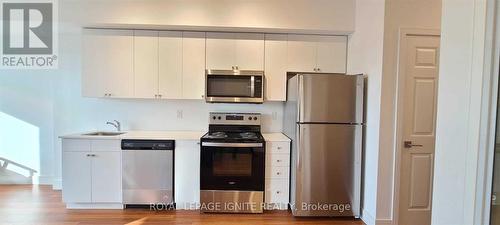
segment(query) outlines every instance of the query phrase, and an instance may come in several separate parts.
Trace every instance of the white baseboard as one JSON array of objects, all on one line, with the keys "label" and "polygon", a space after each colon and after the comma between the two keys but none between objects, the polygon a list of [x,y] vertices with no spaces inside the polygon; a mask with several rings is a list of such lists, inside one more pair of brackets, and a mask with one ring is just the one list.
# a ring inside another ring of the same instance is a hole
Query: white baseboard
[{"label": "white baseboard", "polygon": [[372,215],[367,211],[363,209],[362,208],[362,213],[361,220],[367,225],[376,225],[376,221],[374,216]]},{"label": "white baseboard", "polygon": [[62,190],[62,178],[53,178],[52,181],[52,186],[53,190]]},{"label": "white baseboard", "polygon": [[52,185],[53,179],[53,177],[51,176],[38,176],[38,184],[43,185]]},{"label": "white baseboard", "polygon": [[124,209],[123,204],[119,203],[67,203],[66,206],[67,209]]},{"label": "white baseboard", "polygon": [[376,221],[376,225],[393,225],[393,220],[391,219],[377,219]]}]

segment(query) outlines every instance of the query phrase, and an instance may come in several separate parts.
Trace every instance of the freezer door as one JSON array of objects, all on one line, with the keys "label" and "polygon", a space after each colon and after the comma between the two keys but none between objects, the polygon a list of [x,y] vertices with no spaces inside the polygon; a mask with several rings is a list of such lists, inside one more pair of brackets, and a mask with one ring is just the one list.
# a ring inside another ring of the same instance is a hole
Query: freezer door
[{"label": "freezer door", "polygon": [[296,148],[293,153],[292,182],[292,211],[294,216],[350,216],[359,217],[360,203],[361,159],[362,125],[314,124],[297,124],[299,133]]},{"label": "freezer door", "polygon": [[299,79],[298,90],[299,101],[298,106],[299,110],[298,121],[304,123],[310,122],[323,123],[363,123],[363,92],[364,80],[363,76],[359,75],[331,74],[300,74],[298,78]]}]

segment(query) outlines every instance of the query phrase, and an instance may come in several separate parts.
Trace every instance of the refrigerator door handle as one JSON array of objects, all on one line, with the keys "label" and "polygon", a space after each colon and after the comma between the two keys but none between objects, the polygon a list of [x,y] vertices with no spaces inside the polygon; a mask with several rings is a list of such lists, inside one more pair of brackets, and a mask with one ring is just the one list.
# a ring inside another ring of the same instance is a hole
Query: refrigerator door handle
[{"label": "refrigerator door handle", "polygon": [[297,171],[301,171],[301,166],[300,161],[301,163],[300,152],[302,148],[303,150],[304,143],[303,143],[305,139],[304,138],[305,131],[306,127],[302,126],[299,125],[299,138],[300,142],[298,143],[297,150]]},{"label": "refrigerator door handle", "polygon": [[297,83],[298,87],[297,86],[298,91],[297,108],[297,121],[300,122],[302,121],[302,115],[304,111],[304,99],[303,80],[303,76],[299,74],[297,79],[298,79]]}]

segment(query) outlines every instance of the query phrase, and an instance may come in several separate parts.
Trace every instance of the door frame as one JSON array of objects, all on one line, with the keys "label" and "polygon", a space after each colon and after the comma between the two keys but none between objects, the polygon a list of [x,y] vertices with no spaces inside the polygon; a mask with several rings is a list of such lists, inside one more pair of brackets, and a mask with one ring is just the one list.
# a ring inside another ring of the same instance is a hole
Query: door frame
[{"label": "door frame", "polygon": [[408,41],[407,37],[417,36],[428,37],[440,37],[441,29],[402,28],[399,28],[399,33],[398,50],[397,59],[396,91],[395,135],[394,143],[395,153],[395,161],[393,191],[394,189],[393,206],[392,212],[393,216],[393,224],[398,224],[399,220],[400,182],[401,157],[403,149],[401,144],[403,140],[404,99],[402,98],[405,92],[406,74],[405,72],[406,68],[406,57],[401,57],[406,55],[408,51],[407,46]]},{"label": "door frame", "polygon": [[473,219],[475,224],[489,225],[491,217],[491,200],[493,189],[493,183],[495,152],[496,133],[499,132],[496,128],[497,124],[497,114],[499,103],[499,86],[500,64],[500,15],[498,10],[496,1],[489,0],[484,4],[487,8],[485,25],[484,54],[483,68],[484,78],[482,84],[483,94],[480,111],[481,115],[479,132],[484,135],[479,138],[478,161],[477,165],[476,192]]}]

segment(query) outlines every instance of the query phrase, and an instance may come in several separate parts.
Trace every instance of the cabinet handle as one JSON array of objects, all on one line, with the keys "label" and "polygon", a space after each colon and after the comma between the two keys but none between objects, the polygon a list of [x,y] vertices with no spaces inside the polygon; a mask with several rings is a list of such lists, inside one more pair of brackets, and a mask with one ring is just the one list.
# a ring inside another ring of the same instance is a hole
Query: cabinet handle
[{"label": "cabinet handle", "polygon": [[282,149],[282,147],[277,147],[278,150]]},{"label": "cabinet handle", "polygon": [[277,195],[278,194],[282,193],[280,191],[276,191]]},{"label": "cabinet handle", "polygon": [[320,72],[322,70],[319,68],[317,68],[317,71]]},{"label": "cabinet handle", "polygon": [[275,174],[279,175],[282,173],[278,172]]},{"label": "cabinet handle", "polygon": [[87,157],[91,157],[91,154],[86,154]]},{"label": "cabinet handle", "polygon": [[156,94],[153,96],[156,98],[159,96]]},{"label": "cabinet handle", "polygon": [[283,160],[277,160],[277,162],[281,162]]},{"label": "cabinet handle", "polygon": [[162,95],[160,94],[157,96],[160,98],[162,98]]}]

